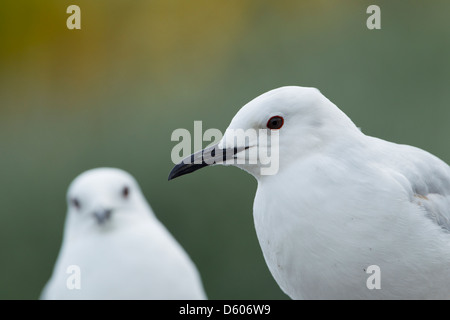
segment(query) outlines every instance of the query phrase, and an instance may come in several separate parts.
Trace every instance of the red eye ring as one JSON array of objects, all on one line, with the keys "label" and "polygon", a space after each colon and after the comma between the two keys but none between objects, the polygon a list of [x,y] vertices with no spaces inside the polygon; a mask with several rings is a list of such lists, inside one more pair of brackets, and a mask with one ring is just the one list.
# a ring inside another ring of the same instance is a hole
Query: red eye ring
[{"label": "red eye ring", "polygon": [[266,125],[267,127],[268,128],[272,130],[276,130],[280,129],[283,125],[284,124],[284,120],[283,117],[279,116],[272,116],[268,121]]}]

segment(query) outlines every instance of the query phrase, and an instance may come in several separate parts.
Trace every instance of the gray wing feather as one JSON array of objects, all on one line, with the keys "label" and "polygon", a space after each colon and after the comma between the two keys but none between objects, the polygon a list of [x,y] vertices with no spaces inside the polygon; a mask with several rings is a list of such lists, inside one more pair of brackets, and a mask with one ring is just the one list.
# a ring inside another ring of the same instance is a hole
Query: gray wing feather
[{"label": "gray wing feather", "polygon": [[411,186],[412,196],[411,200],[424,209],[428,217],[445,230],[450,232],[450,167],[444,162],[435,156],[421,149],[404,145],[398,145],[403,159],[397,163],[396,169],[408,180]]}]

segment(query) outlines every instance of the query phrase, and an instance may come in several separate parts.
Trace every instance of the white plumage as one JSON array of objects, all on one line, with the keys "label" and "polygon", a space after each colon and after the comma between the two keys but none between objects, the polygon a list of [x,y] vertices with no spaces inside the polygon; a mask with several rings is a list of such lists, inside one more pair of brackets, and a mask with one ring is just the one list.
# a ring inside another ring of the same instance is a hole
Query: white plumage
[{"label": "white plumage", "polygon": [[[153,213],[134,178],[122,170],[110,168],[100,168],[84,172],[72,182],[67,195],[68,209],[61,249],[51,277],[40,296],[43,299],[206,299],[202,283],[197,269],[187,254]],[[79,271],[79,288],[74,287],[75,276],[74,269]]]},{"label": "white plumage", "polygon": [[[428,152],[411,146],[395,144],[363,134],[346,115],[316,89],[299,87],[283,87],[263,94],[247,104],[236,114],[227,130],[265,128],[269,118],[275,115],[283,116],[284,124],[279,130],[279,171],[274,175],[261,175],[261,164],[235,164],[254,175],[258,182],[253,212],[256,231],[267,265],[282,290],[293,299],[450,299],[450,169],[448,165]],[[372,265],[379,266],[380,290],[367,287],[367,268]],[[219,148],[241,150],[245,147],[232,145],[233,138],[218,143]],[[245,157],[243,151],[238,151],[233,158]],[[250,149],[258,145],[249,141]]]}]

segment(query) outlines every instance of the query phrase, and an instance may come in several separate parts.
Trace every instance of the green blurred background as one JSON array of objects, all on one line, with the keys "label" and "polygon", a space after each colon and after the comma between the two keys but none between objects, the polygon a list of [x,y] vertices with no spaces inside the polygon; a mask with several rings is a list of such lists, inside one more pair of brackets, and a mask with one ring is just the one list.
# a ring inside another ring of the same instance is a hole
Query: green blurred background
[{"label": "green blurred background", "polygon": [[[156,214],[185,248],[200,270],[210,299],[286,299],[267,269],[254,231],[252,209],[256,181],[249,175],[233,167],[208,168],[168,183],[167,176],[173,165],[170,156],[174,144],[170,139],[173,129],[185,128],[193,132],[193,120],[203,120],[203,128],[217,128],[223,131],[241,106],[263,92],[284,85],[315,86],[340,107],[365,133],[396,142],[415,145],[433,153],[449,163],[450,111],[450,1],[356,1],[172,0],[138,1],[74,0],[32,1],[2,0],[0,11],[0,257],[0,299],[36,299],[51,273],[60,245],[66,208],[65,195],[67,187],[75,176],[92,167],[109,166],[123,168],[136,177]],[[367,8],[371,3],[381,6],[382,30],[366,29]],[[81,7],[81,30],[68,30],[66,9],[72,3]]]}]

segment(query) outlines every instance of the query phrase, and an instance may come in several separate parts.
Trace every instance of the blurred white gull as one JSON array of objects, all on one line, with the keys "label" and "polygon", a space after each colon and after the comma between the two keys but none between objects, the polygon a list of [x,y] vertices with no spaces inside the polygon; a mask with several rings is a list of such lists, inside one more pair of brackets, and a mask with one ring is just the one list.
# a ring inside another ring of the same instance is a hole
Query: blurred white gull
[{"label": "blurred white gull", "polygon": [[99,168],[84,172],[73,181],[69,188],[67,196],[68,208],[62,245],[53,273],[41,295],[41,299],[156,299],[160,300],[173,299],[207,299],[197,269],[185,251],[156,217],[144,197],[135,179],[124,171],[112,168]]}]

